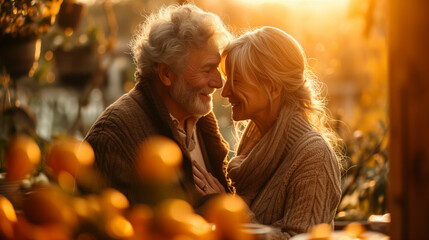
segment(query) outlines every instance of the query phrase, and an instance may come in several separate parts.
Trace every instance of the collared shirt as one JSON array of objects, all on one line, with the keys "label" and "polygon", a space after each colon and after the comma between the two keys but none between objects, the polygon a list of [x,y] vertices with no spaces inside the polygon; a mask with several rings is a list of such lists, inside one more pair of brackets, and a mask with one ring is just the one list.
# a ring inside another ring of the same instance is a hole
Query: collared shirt
[{"label": "collared shirt", "polygon": [[177,128],[182,141],[186,144],[185,145],[189,152],[192,160],[194,160],[201,166],[205,169],[207,169],[205,164],[203,155],[201,150],[196,131],[196,124],[199,118],[197,117],[193,117],[185,121],[185,129],[181,129],[179,122],[174,116],[170,114],[170,116],[172,119]]}]

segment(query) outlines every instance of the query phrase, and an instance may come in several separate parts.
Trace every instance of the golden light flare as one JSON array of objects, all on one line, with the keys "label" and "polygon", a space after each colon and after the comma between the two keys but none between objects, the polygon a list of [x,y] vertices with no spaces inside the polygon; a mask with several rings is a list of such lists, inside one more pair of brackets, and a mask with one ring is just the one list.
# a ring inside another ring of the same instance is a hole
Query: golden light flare
[{"label": "golden light flare", "polygon": [[168,138],[161,136],[155,136],[148,139],[141,144],[138,155],[137,163],[139,172],[141,177],[146,180],[163,181],[168,181],[176,177],[176,174],[180,167],[182,160],[182,153],[179,147],[175,142]]},{"label": "golden light flare", "polygon": [[255,0],[251,1],[241,0],[235,0],[238,2],[243,2],[243,4],[254,4],[252,5],[268,4],[273,3],[297,7],[297,6],[308,7],[316,8],[317,7],[331,8],[336,6],[341,7],[341,6],[345,6],[348,4],[349,0]]},{"label": "golden light flare", "polygon": [[53,58],[53,52],[50,50],[49,50],[45,52],[44,57],[46,61],[51,61]]},{"label": "golden light flare", "polygon": [[17,218],[14,207],[13,206],[9,200],[3,196],[0,195],[0,237],[3,236],[7,238],[12,239],[14,238],[14,234],[13,227],[16,222],[17,222]]},{"label": "golden light flare", "polygon": [[84,172],[88,167],[92,166],[95,157],[94,152],[90,144],[85,141],[80,141],[72,137],[65,137],[53,141],[47,155],[47,164],[53,171],[57,177],[62,171],[66,172],[70,174],[74,177],[80,172]]},{"label": "golden light flare", "polygon": [[129,221],[124,217],[120,215],[116,215],[107,221],[106,227],[106,231],[108,235],[116,239],[130,238],[134,235],[134,231],[133,227]]},{"label": "golden light flare", "polygon": [[64,31],[65,36],[70,37],[73,33],[73,29],[69,27],[67,27]]},{"label": "golden light flare", "polygon": [[222,238],[225,237],[235,239],[247,239],[251,236],[249,236],[240,230],[243,224],[248,223],[249,219],[247,213],[247,205],[239,196],[235,196],[231,194],[222,194],[209,201],[205,210],[204,215],[208,222],[214,223],[216,226],[216,233],[218,238]]},{"label": "golden light flare", "polygon": [[19,180],[24,178],[33,171],[38,163],[40,162],[41,154],[39,147],[35,141],[30,137],[26,135],[16,135],[11,139],[10,146],[7,151],[6,164],[7,178],[11,180]]}]

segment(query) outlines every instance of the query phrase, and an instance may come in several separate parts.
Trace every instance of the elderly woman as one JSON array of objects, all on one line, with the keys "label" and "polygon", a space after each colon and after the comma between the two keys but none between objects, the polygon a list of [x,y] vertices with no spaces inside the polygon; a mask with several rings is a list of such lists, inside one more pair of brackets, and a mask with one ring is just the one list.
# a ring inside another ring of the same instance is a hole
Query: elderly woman
[{"label": "elderly woman", "polygon": [[[222,68],[226,81],[222,94],[232,104],[232,117],[234,121],[250,120],[242,135],[235,157],[230,160],[227,174],[237,194],[243,198],[250,208],[253,221],[275,227],[281,230],[276,236],[280,239],[287,239],[294,235],[308,231],[311,226],[321,223],[332,224],[341,195],[339,159],[333,149],[337,140],[332,132],[326,126],[327,117],[324,110],[323,102],[320,96],[320,90],[316,88],[316,82],[308,67],[304,53],[298,42],[285,32],[274,27],[264,27],[247,33],[230,43],[222,53]],[[196,181],[207,181],[208,186],[211,182],[203,170]],[[200,169],[195,163],[193,168]]]}]

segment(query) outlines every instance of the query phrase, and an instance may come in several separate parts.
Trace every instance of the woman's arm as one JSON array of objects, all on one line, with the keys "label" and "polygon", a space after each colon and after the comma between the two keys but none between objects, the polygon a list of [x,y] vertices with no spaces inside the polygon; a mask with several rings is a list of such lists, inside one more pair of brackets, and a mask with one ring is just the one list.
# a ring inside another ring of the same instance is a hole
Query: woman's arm
[{"label": "woman's arm", "polygon": [[272,226],[281,229],[275,235],[277,239],[288,239],[296,234],[308,232],[312,226],[322,223],[327,223],[333,226],[333,222],[341,195],[340,181],[337,162],[336,158],[328,148],[324,149],[318,149],[318,151],[309,151],[303,154],[297,159],[295,168],[289,178],[289,183],[286,185],[284,213],[283,218],[273,223]]}]

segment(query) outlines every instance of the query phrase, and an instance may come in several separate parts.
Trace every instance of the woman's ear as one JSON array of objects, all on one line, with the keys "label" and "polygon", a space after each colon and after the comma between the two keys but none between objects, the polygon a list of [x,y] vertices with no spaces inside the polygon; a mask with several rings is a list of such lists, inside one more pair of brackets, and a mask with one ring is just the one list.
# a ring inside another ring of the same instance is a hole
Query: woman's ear
[{"label": "woman's ear", "polygon": [[279,85],[275,84],[273,85],[271,85],[270,90],[271,95],[272,99],[277,99],[282,93],[282,89]]},{"label": "woman's ear", "polygon": [[163,84],[163,85],[167,86],[171,86],[171,85],[174,80],[175,75],[171,70],[169,66],[168,66],[164,63],[158,63],[158,74],[159,78]]}]

